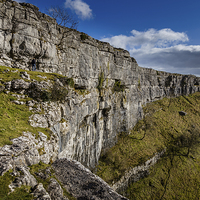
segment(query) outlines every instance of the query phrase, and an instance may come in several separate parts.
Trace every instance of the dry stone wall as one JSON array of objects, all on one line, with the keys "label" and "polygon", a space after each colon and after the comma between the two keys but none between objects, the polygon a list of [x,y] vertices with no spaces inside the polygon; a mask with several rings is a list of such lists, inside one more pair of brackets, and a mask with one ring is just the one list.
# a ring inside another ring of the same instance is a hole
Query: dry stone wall
[{"label": "dry stone wall", "polygon": [[[31,126],[48,127],[59,137],[59,158],[66,158],[76,159],[89,168],[94,168],[98,161],[100,154],[105,151],[116,143],[117,134],[122,131],[128,132],[143,116],[142,106],[149,102],[155,101],[164,97],[175,97],[183,94],[186,95],[199,91],[200,78],[190,75],[171,74],[150,69],[139,67],[135,59],[131,57],[128,51],[121,49],[113,48],[110,44],[99,41],[83,33],[63,27],[58,25],[54,19],[40,12],[38,8],[33,5],[25,3],[19,3],[12,1],[0,1],[0,64],[12,67],[30,70],[32,57],[36,57],[37,70],[44,72],[55,72],[66,76],[73,79],[75,83],[75,89],[71,89],[66,98],[65,102],[59,103],[50,102],[49,104],[43,103],[43,107],[45,114],[41,115],[34,114],[30,119]],[[28,91],[34,84],[32,83],[23,89]],[[77,91],[84,90],[83,94]]]}]

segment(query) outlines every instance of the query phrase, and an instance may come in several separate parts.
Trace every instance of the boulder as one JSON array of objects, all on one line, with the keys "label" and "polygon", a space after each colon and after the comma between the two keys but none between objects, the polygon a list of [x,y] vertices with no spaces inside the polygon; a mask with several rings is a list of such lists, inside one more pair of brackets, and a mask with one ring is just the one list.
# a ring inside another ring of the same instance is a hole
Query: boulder
[{"label": "boulder", "polygon": [[126,200],[128,199],[124,197],[115,192],[108,184],[99,177],[94,174],[89,170],[83,166],[80,162],[72,160],[66,159],[67,158],[63,159],[60,159],[56,160],[52,165],[53,170],[54,168],[56,178],[62,183],[63,187],[67,189],[68,192],[72,194],[75,198],[80,199],[89,200],[93,199],[94,200]]}]

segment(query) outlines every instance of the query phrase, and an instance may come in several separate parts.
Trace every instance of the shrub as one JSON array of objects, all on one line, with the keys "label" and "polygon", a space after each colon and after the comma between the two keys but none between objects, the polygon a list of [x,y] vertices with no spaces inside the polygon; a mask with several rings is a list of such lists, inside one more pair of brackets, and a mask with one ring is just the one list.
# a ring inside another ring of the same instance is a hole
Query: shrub
[{"label": "shrub", "polygon": [[100,90],[103,88],[104,74],[102,71],[99,77],[99,83],[97,87],[99,91]]},{"label": "shrub", "polygon": [[125,87],[124,85],[121,85],[121,81],[117,80],[115,80],[115,83],[113,87],[113,91],[116,92],[123,92],[124,91]]},{"label": "shrub", "polygon": [[50,101],[51,99],[51,93],[45,90],[44,90],[42,91],[41,92],[40,97],[42,100],[43,101]]},{"label": "shrub", "polygon": [[64,85],[68,85],[73,88],[74,88],[74,84],[75,86],[73,78],[61,77],[63,78],[59,78],[59,79],[63,84]]},{"label": "shrub", "polygon": [[84,33],[83,32],[80,36],[82,41],[83,40],[88,39],[88,36]]},{"label": "shrub", "polygon": [[54,101],[61,101],[65,100],[66,95],[67,97],[68,91],[65,87],[60,86],[58,83],[55,83],[52,88],[51,91],[51,100]]}]

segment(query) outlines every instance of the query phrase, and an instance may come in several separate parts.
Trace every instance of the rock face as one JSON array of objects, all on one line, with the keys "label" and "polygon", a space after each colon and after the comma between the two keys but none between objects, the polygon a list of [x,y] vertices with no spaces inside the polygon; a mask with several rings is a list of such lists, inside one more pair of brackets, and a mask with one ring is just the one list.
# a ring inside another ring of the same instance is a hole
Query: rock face
[{"label": "rock face", "polygon": [[[116,143],[116,137],[118,133],[122,131],[127,132],[143,117],[142,106],[149,102],[155,101],[164,97],[172,97],[182,95],[187,95],[199,91],[200,79],[194,76],[174,74],[139,67],[135,59],[131,57],[127,51],[114,48],[107,43],[101,42],[83,33],[63,27],[58,25],[54,19],[38,11],[38,8],[33,5],[25,3],[19,3],[12,1],[0,1],[0,64],[25,69],[31,69],[31,61],[34,56],[37,61],[37,70],[45,72],[55,72],[74,79],[75,85],[75,89],[70,90],[64,102],[41,103],[45,113],[42,115],[36,114],[30,117],[31,126],[48,127],[59,137],[59,158],[69,158],[77,160],[89,168],[94,168],[98,162],[100,153],[105,151]],[[44,87],[48,88],[50,85],[47,80],[39,83],[24,81],[29,79],[28,74],[21,74],[22,80],[15,80],[4,85],[6,89],[16,90],[31,95],[39,95],[38,91]],[[61,119],[64,119],[61,124]]]},{"label": "rock face", "polygon": [[62,183],[63,187],[67,189],[75,198],[79,199],[90,200],[90,199],[99,200],[103,199],[106,200],[125,200],[128,198],[123,197],[112,190],[110,186],[105,182],[101,179],[92,173],[77,161],[71,161],[67,159],[59,159],[55,162],[54,162],[52,166],[55,171],[55,175],[58,180]]},{"label": "rock face", "polygon": [[50,195],[52,200],[67,200],[67,198],[65,197],[63,197],[63,191],[61,187],[57,181],[53,178],[51,178],[50,181],[50,183],[48,187],[48,191]]}]

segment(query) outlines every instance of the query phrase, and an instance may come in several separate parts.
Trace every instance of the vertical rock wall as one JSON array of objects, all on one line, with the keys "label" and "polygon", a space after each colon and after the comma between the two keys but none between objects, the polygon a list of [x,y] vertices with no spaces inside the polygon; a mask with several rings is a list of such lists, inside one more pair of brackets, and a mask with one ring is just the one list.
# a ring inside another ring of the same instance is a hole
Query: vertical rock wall
[{"label": "vertical rock wall", "polygon": [[[60,137],[59,147],[59,157],[62,158],[66,157],[78,160],[87,167],[94,168],[98,161],[101,152],[112,146],[116,143],[117,134],[122,131],[128,132],[137,122],[143,115],[142,110],[142,106],[149,102],[155,101],[164,97],[172,97],[182,95],[187,95],[194,92],[199,91],[200,79],[194,76],[190,76],[168,73],[139,67],[135,59],[131,57],[126,50],[114,48],[107,43],[101,42],[83,33],[63,27],[59,26],[55,20],[44,14],[39,12],[37,7],[33,5],[24,3],[19,3],[12,1],[0,1],[0,64],[8,66],[30,70],[31,68],[30,64],[33,57],[37,59],[37,70],[45,72],[55,72],[74,79],[75,85],[75,89],[70,90],[65,102],[61,103],[43,103],[42,107],[46,113],[42,116],[35,115],[30,118],[30,122],[34,126],[48,127]],[[77,90],[84,90],[83,94],[78,93]]]}]

